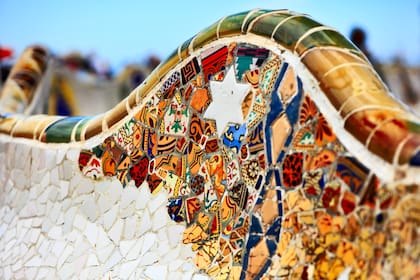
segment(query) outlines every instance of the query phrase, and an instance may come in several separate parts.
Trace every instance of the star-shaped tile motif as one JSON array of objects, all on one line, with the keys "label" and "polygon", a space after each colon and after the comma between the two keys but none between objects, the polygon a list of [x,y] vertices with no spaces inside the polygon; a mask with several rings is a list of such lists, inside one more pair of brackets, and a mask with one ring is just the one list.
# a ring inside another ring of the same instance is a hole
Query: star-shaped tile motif
[{"label": "star-shaped tile motif", "polygon": [[223,133],[228,123],[233,123],[242,124],[244,121],[242,111],[242,103],[250,88],[250,84],[241,83],[237,83],[233,67],[231,67],[228,71],[223,81],[210,81],[210,89],[212,97],[212,101],[205,113],[204,118],[215,119],[219,138]]}]

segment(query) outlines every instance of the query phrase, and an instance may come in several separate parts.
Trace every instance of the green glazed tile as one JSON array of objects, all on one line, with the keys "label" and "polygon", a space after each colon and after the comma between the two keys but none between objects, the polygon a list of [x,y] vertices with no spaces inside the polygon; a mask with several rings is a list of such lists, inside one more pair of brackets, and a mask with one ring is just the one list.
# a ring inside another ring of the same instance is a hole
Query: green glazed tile
[{"label": "green glazed tile", "polygon": [[46,130],[46,142],[49,143],[67,143],[71,141],[71,136],[73,129],[77,124],[79,121],[83,119],[83,117],[69,117],[57,121],[51,124]]},{"label": "green glazed tile", "polygon": [[[147,96],[148,93],[149,95],[149,92],[159,81],[162,77],[161,78],[160,74],[164,73],[164,70],[160,69],[155,69],[147,78],[138,88],[138,93],[141,98],[141,99]],[[164,66],[163,64],[162,68]]]},{"label": "green glazed tile", "polygon": [[278,28],[273,36],[274,39],[285,47],[292,50],[299,38],[309,30],[313,28],[321,25],[321,24],[309,18],[304,16],[295,17],[288,20]]},{"label": "green glazed tile", "polygon": [[206,29],[202,31],[194,38],[193,45],[193,49],[195,50],[205,45],[205,44],[214,40],[217,38],[217,30],[218,22],[213,24]]},{"label": "green glazed tile", "polygon": [[242,23],[250,11],[246,11],[246,12],[239,13],[226,17],[221,23],[219,29],[219,36],[222,37],[229,36],[242,33],[241,32]]},{"label": "green glazed tile", "polygon": [[88,121],[92,119],[92,117],[85,117],[81,119],[81,120],[75,129],[76,129],[75,134],[75,141],[80,141],[81,139],[81,137],[80,136],[83,129],[86,125],[88,122]]},{"label": "green glazed tile", "polygon": [[157,75],[159,78],[160,79],[166,75],[176,64],[180,62],[180,60],[178,56],[178,49],[177,49],[171,53],[168,58],[159,65],[154,71],[155,71],[158,73]]},{"label": "green glazed tile", "polygon": [[182,61],[183,60],[188,57],[189,54],[188,51],[189,46],[194,37],[191,37],[191,38],[187,40],[180,46],[179,57]]},{"label": "green glazed tile", "polygon": [[320,30],[309,35],[303,39],[297,47],[297,51],[300,56],[303,53],[307,50],[311,48],[317,47],[332,46],[344,48],[359,52],[357,48],[342,35],[336,31],[332,30]]},{"label": "green glazed tile", "polygon": [[266,13],[271,12],[273,11],[271,10],[258,10],[254,12],[248,17],[247,16],[246,22],[244,22],[243,26],[243,30],[245,33],[248,29],[251,22],[256,18]]},{"label": "green glazed tile", "polygon": [[406,120],[406,124],[408,128],[409,131],[416,134],[420,134],[420,124],[409,120]]},{"label": "green glazed tile", "polygon": [[168,56],[167,60],[171,60],[176,59],[180,60],[178,58],[178,49],[176,49]]},{"label": "green glazed tile", "polygon": [[276,26],[283,20],[293,15],[289,13],[277,13],[279,14],[274,14],[268,15],[257,20],[253,25],[251,29],[252,33],[264,36],[270,38]]}]

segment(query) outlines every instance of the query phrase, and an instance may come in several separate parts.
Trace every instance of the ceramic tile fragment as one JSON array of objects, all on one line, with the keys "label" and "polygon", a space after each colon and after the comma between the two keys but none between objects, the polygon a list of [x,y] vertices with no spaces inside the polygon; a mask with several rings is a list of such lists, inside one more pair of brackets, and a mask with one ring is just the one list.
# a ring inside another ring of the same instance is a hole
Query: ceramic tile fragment
[{"label": "ceramic tile fragment", "polygon": [[156,252],[146,252],[142,257],[140,262],[140,266],[145,267],[153,267],[152,264],[154,264],[158,263],[159,259],[159,254]]},{"label": "ceramic tile fragment", "polygon": [[140,220],[140,222],[138,226],[138,230],[137,234],[140,236],[147,232],[151,227],[152,226],[152,222],[150,218],[150,216],[147,210],[143,211],[143,214]]},{"label": "ceramic tile fragment", "polygon": [[148,267],[145,271],[145,275],[151,279],[165,279],[167,274],[166,268],[162,266],[156,265],[157,266],[152,266]]},{"label": "ceramic tile fragment", "polygon": [[105,230],[109,230],[113,225],[117,217],[118,212],[119,210],[118,205],[115,205],[109,210],[105,213],[103,215],[104,222],[104,226]]},{"label": "ceramic tile fragment", "polygon": [[125,219],[125,223],[123,233],[123,239],[125,239],[130,240],[134,238],[136,229],[137,227],[137,221],[138,223],[137,217],[133,216],[130,216]]},{"label": "ceramic tile fragment", "polygon": [[94,221],[95,220],[97,216],[96,209],[96,205],[93,197],[91,196],[86,196],[85,200],[83,202],[81,209],[83,213],[87,216],[90,221]]},{"label": "ceramic tile fragment", "polygon": [[121,237],[123,228],[123,224],[124,225],[122,220],[118,219],[114,224],[110,230],[109,230],[108,234],[110,238],[115,244],[119,244]]},{"label": "ceramic tile fragment", "polygon": [[141,260],[136,260],[132,261],[126,261],[126,262],[122,264],[121,269],[120,277],[126,279],[128,279],[133,273],[138,266],[140,261]]},{"label": "ceramic tile fragment", "polygon": [[138,258],[141,252],[143,246],[144,240],[143,238],[138,238],[135,243],[128,252],[127,256],[125,258],[128,260],[133,260],[140,259]]},{"label": "ceramic tile fragment", "polygon": [[116,264],[120,262],[122,258],[121,255],[118,250],[115,250],[114,252],[107,261],[104,265],[104,266],[107,270],[111,270]]},{"label": "ceramic tile fragment", "polygon": [[153,231],[156,231],[162,228],[168,222],[161,218],[161,217],[168,214],[167,213],[166,208],[162,207],[161,208],[157,210],[153,213],[152,228]]},{"label": "ceramic tile fragment", "polygon": [[97,250],[97,254],[98,260],[99,260],[101,264],[105,264],[112,254],[115,248],[114,246],[110,245],[108,246],[102,247],[102,248]]},{"label": "ceramic tile fragment", "polygon": [[149,234],[144,235],[144,241],[143,246],[141,250],[141,255],[143,255],[153,246],[155,241],[156,241],[156,234],[151,233],[147,233]]},{"label": "ceramic tile fragment", "polygon": [[[239,107],[249,90],[250,86],[246,84],[241,84],[237,82],[234,73],[234,69],[230,68],[225,78],[222,82],[215,81],[211,81],[210,85],[213,101],[210,105],[205,114],[206,118],[216,119],[216,124],[219,135],[223,133],[226,126],[229,122],[242,124],[243,120],[242,111],[233,109]],[[219,114],[220,110],[226,113],[224,114]]]},{"label": "ceramic tile fragment", "polygon": [[85,229],[84,230],[84,234],[88,240],[92,245],[95,245],[96,243],[98,233],[98,228],[95,224],[88,222]]}]

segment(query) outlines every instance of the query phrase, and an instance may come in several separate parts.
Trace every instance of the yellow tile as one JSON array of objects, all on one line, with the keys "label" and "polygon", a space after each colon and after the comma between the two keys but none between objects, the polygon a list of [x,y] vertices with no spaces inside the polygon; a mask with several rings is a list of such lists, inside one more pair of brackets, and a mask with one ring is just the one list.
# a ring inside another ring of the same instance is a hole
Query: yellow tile
[{"label": "yellow tile", "polygon": [[10,134],[12,131],[17,122],[25,118],[21,115],[14,115],[6,118],[4,118],[0,117],[0,132],[6,134]]},{"label": "yellow tile", "polygon": [[386,89],[373,70],[364,60],[359,57],[352,55],[344,50],[336,49],[316,49],[307,53],[302,59],[303,62],[320,82],[320,84],[329,99],[337,110],[352,96],[360,94],[361,89],[369,93],[376,92],[380,92],[386,95]]},{"label": "yellow tile", "polygon": [[42,132],[47,127],[52,123],[64,117],[56,116],[39,115],[35,115],[27,118],[17,123],[13,129],[12,136],[17,137],[21,137],[33,139],[39,139]]},{"label": "yellow tile", "polygon": [[283,253],[281,257],[280,264],[283,267],[291,267],[295,266],[298,260],[297,257],[296,250],[295,246],[289,246]]}]

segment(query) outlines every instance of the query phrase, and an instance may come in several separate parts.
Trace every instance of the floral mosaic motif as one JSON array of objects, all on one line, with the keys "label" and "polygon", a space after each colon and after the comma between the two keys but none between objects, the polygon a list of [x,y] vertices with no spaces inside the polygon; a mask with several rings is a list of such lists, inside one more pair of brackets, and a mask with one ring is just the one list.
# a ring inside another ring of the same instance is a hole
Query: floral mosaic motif
[{"label": "floral mosaic motif", "polygon": [[[384,278],[407,278],[419,272],[419,243],[415,242],[420,222],[419,212],[418,185],[386,186],[368,169],[357,160],[357,156],[343,147],[327,120],[320,112],[291,65],[269,50],[247,44],[236,43],[205,48],[183,66],[170,73],[157,92],[151,93],[146,105],[100,145],[88,150],[82,150],[79,157],[79,167],[82,174],[96,180],[108,176],[118,178],[124,187],[132,181],[137,188],[149,187],[152,195],[165,190],[168,194],[167,213],[174,222],[184,224],[183,243],[190,244],[195,254],[194,264],[202,271],[217,279],[254,279],[258,278],[299,279],[334,279],[346,274],[349,279]],[[234,95],[238,89],[243,97],[235,110],[237,117],[234,121],[219,117],[214,106],[220,86],[227,83]],[[207,114],[210,107],[213,114]]]}]

